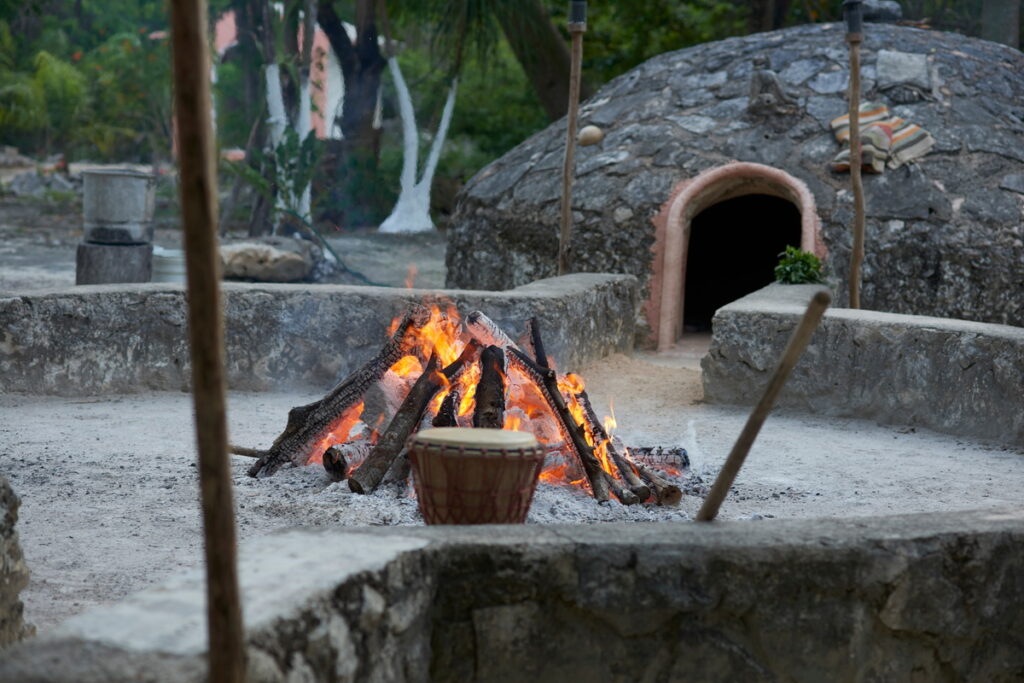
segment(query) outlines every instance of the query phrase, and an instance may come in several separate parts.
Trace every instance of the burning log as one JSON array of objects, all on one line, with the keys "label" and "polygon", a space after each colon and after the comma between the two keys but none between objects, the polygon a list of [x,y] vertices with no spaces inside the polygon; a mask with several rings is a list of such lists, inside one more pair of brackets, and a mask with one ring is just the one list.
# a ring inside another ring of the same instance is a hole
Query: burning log
[{"label": "burning log", "polygon": [[465,347],[459,358],[441,371],[437,370],[438,362],[436,356],[431,357],[419,378],[408,394],[386,430],[363,463],[349,478],[349,486],[353,492],[361,494],[373,493],[404,447],[407,440],[419,424],[430,402],[441,387],[455,379],[480,348],[474,341]]},{"label": "burning log", "polygon": [[630,491],[643,502],[651,497],[651,490],[640,478],[631,466],[625,460],[617,446],[601,423],[585,390],[576,396],[581,405],[596,442],[606,441],[606,448],[609,455],[619,472],[621,477],[627,484]]},{"label": "burning log", "polygon": [[473,311],[466,317],[465,328],[473,338],[483,346],[497,346],[503,349],[515,349],[520,350],[516,343],[492,320],[480,311]]},{"label": "burning log", "polygon": [[531,317],[527,322],[527,327],[530,337],[530,343],[534,357],[539,365],[545,368],[550,367],[547,355],[540,333],[539,320],[535,317]]},{"label": "burning log", "polygon": [[655,499],[659,505],[675,506],[680,503],[682,496],[682,492],[680,488],[665,479],[651,468],[639,462],[635,462],[632,464],[636,467],[642,478],[646,480],[654,491]]},{"label": "burning log", "polygon": [[660,505],[674,506],[680,503],[682,496],[682,491],[678,486],[670,482],[652,468],[641,462],[622,456],[627,465],[632,465],[644,480],[648,482],[654,493],[656,502]]},{"label": "burning log", "polygon": [[[629,488],[625,487],[621,482],[606,471],[602,469],[602,474],[610,490],[619,500],[624,505],[631,505],[639,503],[646,499],[640,497]],[[650,494],[648,490],[648,498]]]},{"label": "burning log", "polygon": [[481,376],[476,389],[476,407],[473,419],[473,426],[479,428],[487,428],[502,429],[504,423],[505,401],[505,353],[499,346],[487,346],[481,354]]},{"label": "burning log", "polygon": [[335,445],[324,451],[322,463],[330,479],[336,482],[343,481],[347,475],[347,470],[350,463],[364,461],[371,449],[371,444],[367,441],[363,440],[344,444]]},{"label": "burning log", "polygon": [[364,462],[349,479],[349,485],[352,491],[362,494],[371,493],[379,484],[419,422],[430,401],[444,383],[437,371],[438,363],[436,356],[431,356],[426,366],[387,428]]},{"label": "burning log", "polygon": [[396,361],[408,353],[413,343],[408,334],[410,327],[419,328],[426,324],[430,317],[429,309],[418,306],[405,315],[395,332],[378,354],[337,386],[322,399],[313,403],[290,409],[286,427],[263,456],[248,471],[249,476],[270,476],[286,463],[291,462],[299,466],[307,464],[315,445],[331,432],[336,423],[349,409],[358,404],[369,387],[379,380]]},{"label": "burning log", "polygon": [[452,388],[443,400],[437,414],[432,422],[432,427],[453,427],[458,426],[457,417],[461,395],[457,388]]},{"label": "burning log", "polygon": [[552,411],[557,417],[563,432],[563,438],[572,445],[588,479],[594,498],[600,502],[608,500],[609,488],[601,466],[591,447],[587,442],[582,429],[572,416],[558,387],[556,372],[539,365],[518,348],[509,348],[508,360],[535,382]]}]

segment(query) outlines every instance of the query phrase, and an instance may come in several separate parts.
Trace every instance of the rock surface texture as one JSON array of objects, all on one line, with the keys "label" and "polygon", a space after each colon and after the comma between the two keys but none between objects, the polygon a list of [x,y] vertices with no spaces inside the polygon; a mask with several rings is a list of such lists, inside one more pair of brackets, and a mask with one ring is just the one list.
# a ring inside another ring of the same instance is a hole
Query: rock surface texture
[{"label": "rock surface texture", "polygon": [[18,596],[28,583],[29,572],[24,560],[15,527],[18,517],[19,500],[5,477],[0,476],[0,649],[33,634],[35,629],[23,622],[23,604]]},{"label": "rock surface texture", "polygon": [[[1018,606],[1024,587],[1024,511],[1017,509],[835,520],[518,527],[514,525],[351,530],[293,530],[249,542],[240,552],[240,583],[244,594],[249,681],[320,681],[802,680],[960,680],[1015,681],[1024,676],[1024,613]],[[52,635],[23,644],[0,660],[0,680],[45,682],[204,681],[204,602],[202,573],[196,570],[118,603],[72,617]]]},{"label": "rock surface texture", "polygon": [[[652,270],[655,216],[677,184],[734,159],[778,167],[807,184],[815,198],[840,303],[845,301],[853,206],[848,175],[831,173],[828,163],[839,150],[828,123],[847,111],[848,53],[841,24],[816,24],[720,41],[661,55],[611,81],[581,107],[580,125],[599,125],[606,133],[601,144],[577,149],[573,203],[575,222],[572,261],[574,270],[632,273],[648,286]],[[1024,55],[1008,47],[955,34],[868,23],[862,48],[862,96],[888,104],[893,114],[923,126],[937,139],[934,151],[913,163],[866,178],[867,232],[862,295],[864,308],[1024,326],[1024,230],[1022,226],[1024,139]],[[501,289],[549,276],[556,271],[560,181],[565,132],[564,119],[537,134],[479,172],[465,187],[448,236],[448,286]],[[747,112],[754,58],[766,57],[795,106],[794,112],[760,114]]]}]

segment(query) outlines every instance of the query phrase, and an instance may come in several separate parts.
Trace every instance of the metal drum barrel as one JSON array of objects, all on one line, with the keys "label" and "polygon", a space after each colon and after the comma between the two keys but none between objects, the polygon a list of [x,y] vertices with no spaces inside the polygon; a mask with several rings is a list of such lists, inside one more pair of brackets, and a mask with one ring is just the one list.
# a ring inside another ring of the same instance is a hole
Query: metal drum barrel
[{"label": "metal drum barrel", "polygon": [[86,242],[101,244],[144,244],[152,242],[156,179],[153,174],[127,169],[97,169],[83,171],[84,192],[83,201],[84,238]]}]

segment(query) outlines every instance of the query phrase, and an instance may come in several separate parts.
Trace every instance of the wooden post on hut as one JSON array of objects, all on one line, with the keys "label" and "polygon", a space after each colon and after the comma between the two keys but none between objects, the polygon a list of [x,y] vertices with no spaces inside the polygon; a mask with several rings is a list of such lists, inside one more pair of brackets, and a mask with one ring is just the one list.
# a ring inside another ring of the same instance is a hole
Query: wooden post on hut
[{"label": "wooden post on hut", "polygon": [[207,23],[207,4],[205,0],[174,0],[171,4],[171,18],[174,76],[174,106],[178,135],[179,183],[186,256],[192,378],[206,563],[209,680],[221,683],[241,683],[245,677],[244,641],[237,571],[237,550],[227,432],[224,363],[224,329],[220,298],[220,270],[217,243],[217,189],[211,119],[210,74]]},{"label": "wooden post on hut", "polygon": [[582,41],[586,28],[586,0],[571,0],[568,27],[571,37],[571,56],[566,146],[563,169],[563,181],[561,207],[561,217],[558,262],[558,276],[569,272],[569,258],[572,233],[572,215],[571,202],[574,173],[574,157],[581,79]]},{"label": "wooden post on hut", "polygon": [[850,308],[860,309],[861,266],[864,256],[865,226],[865,208],[862,178],[860,126],[859,118],[860,100],[860,55],[859,46],[863,39],[862,18],[862,0],[844,0],[843,6],[847,29],[846,40],[849,44],[850,66],[849,91],[849,165],[854,202],[853,242],[850,263],[849,286]]}]

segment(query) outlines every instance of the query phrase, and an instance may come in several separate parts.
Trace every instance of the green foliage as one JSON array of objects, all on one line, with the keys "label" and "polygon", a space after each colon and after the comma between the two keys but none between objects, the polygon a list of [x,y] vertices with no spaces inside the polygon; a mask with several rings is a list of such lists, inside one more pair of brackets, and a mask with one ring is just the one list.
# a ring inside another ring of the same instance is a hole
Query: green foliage
[{"label": "green foliage", "polygon": [[[746,33],[746,10],[742,4],[726,0],[693,0],[686,2],[671,0],[618,0],[604,4],[593,3],[589,11],[584,53],[584,76],[596,86],[661,53]],[[555,25],[564,26],[568,2],[548,2]]]},{"label": "green foliage", "polygon": [[780,260],[774,271],[775,281],[784,284],[813,284],[822,282],[822,264],[819,258],[813,254],[792,246],[787,246],[784,252],[779,254]]},{"label": "green foliage", "polygon": [[[321,148],[312,130],[300,143],[297,132],[288,126],[280,143],[272,150],[254,152],[251,160],[239,162],[226,162],[226,168],[238,175],[257,192],[267,200],[275,213],[283,212],[294,214],[298,209],[303,191],[311,182],[320,160]],[[272,220],[280,216],[274,215]]]}]

